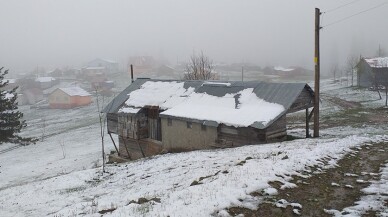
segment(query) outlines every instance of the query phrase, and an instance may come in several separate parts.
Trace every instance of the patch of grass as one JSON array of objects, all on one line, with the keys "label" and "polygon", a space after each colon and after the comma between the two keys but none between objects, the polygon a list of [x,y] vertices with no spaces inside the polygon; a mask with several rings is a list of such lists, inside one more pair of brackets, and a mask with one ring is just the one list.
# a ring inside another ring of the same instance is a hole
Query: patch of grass
[{"label": "patch of grass", "polygon": [[203,184],[203,183],[200,182],[196,180],[195,180],[189,185],[192,186]]},{"label": "patch of grass", "polygon": [[82,191],[86,189],[86,187],[84,186],[80,186],[78,187],[68,188],[61,191],[60,194],[70,194],[76,192]]},{"label": "patch of grass", "polygon": [[104,214],[112,212],[118,208],[113,207],[113,208],[104,209],[97,212],[100,214]]},{"label": "patch of grass", "polygon": [[148,199],[143,197],[142,197],[137,200],[138,201],[133,200],[128,203],[128,205],[131,204],[135,203],[138,204],[142,204],[147,203],[151,201],[153,201],[159,203],[161,202],[161,199],[156,197]]}]

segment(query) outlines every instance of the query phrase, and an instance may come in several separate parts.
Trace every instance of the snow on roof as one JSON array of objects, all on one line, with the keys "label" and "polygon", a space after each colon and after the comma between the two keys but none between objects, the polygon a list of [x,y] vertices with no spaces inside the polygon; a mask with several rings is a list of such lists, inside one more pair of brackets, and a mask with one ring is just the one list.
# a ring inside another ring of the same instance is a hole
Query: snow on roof
[{"label": "snow on roof", "polygon": [[273,83],[251,82],[221,82],[213,81],[209,84],[203,85],[205,81],[193,81],[138,79],[123,91],[104,108],[104,112],[108,113],[125,112],[122,108],[132,108],[126,111],[132,112],[132,109],[142,108],[148,106],[158,106],[165,111],[160,113],[161,117],[174,117],[196,121],[212,122],[214,124],[224,124],[236,126],[250,126],[259,129],[264,129],[280,117],[286,113],[304,89],[310,92],[312,98],[313,92],[307,84],[303,83]]},{"label": "snow on roof", "polygon": [[117,62],[112,60],[106,59],[101,59],[104,61],[112,64],[116,64]]},{"label": "snow on roof", "polygon": [[282,71],[287,72],[295,70],[292,68],[285,68],[281,66],[277,66],[273,68],[275,69],[274,70],[278,71]]},{"label": "snow on roof", "polygon": [[128,113],[131,114],[135,114],[137,113],[142,109],[140,108],[126,107],[122,107],[118,112]]},{"label": "snow on roof", "polygon": [[233,94],[227,94],[222,97],[213,96],[205,93],[193,93],[183,102],[161,113],[163,115],[178,117],[201,120],[214,121],[231,126],[240,127],[247,127],[257,122],[261,123],[265,125],[284,111],[285,109],[281,104],[271,103],[257,97],[257,95],[253,92],[254,88],[248,88]]},{"label": "snow on roof", "polygon": [[104,67],[87,67],[84,69],[91,70],[101,70],[106,68]]},{"label": "snow on roof", "polygon": [[371,66],[369,67],[376,68],[384,68],[388,67],[388,57],[378,57],[376,58],[365,58],[365,61]]},{"label": "snow on roof", "polygon": [[37,82],[50,82],[56,80],[55,78],[51,77],[39,77],[34,80]]},{"label": "snow on roof", "polygon": [[70,96],[89,96],[92,94],[90,94],[86,91],[83,89],[79,87],[65,87],[61,88],[57,88],[61,90]]},{"label": "snow on roof", "polygon": [[190,88],[190,87],[186,89],[184,86],[184,82],[170,81],[147,81],[138,89],[130,93],[128,100],[124,103],[128,106],[136,107],[153,106],[158,106],[162,108],[160,109],[165,109],[170,108],[175,105],[183,101],[183,99],[193,92],[195,88]]},{"label": "snow on roof", "polygon": [[224,86],[231,86],[231,83],[227,82],[213,82],[207,81],[202,84],[203,85],[209,85]]}]

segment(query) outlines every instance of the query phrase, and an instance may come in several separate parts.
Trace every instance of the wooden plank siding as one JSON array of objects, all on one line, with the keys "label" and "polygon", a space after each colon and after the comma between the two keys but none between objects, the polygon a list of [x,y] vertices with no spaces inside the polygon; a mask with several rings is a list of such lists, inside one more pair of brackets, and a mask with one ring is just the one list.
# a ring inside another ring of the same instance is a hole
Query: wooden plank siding
[{"label": "wooden plank siding", "polygon": [[[143,139],[139,140],[135,139],[120,137],[119,135],[119,148],[120,156],[124,157],[125,158],[129,158],[133,160],[151,156],[161,153],[163,149],[162,143],[159,141],[148,139]],[[127,150],[128,148],[129,155],[131,156],[128,156]]]},{"label": "wooden plank siding", "polygon": [[144,113],[140,113],[135,115],[131,115],[123,113],[118,114],[118,135],[124,137],[124,138],[139,139],[148,138],[148,129],[147,118]]},{"label": "wooden plank siding", "polygon": [[118,134],[118,114],[116,113],[108,113],[107,116],[107,127],[108,133],[111,133]]},{"label": "wooden plank siding", "polygon": [[286,133],[286,116],[284,115],[276,121],[269,127],[265,129],[258,129],[251,127],[240,127],[238,128],[230,126],[227,126],[223,124],[219,125],[218,130],[218,134],[217,145],[221,147],[232,147],[253,144],[260,144],[273,141],[281,141],[285,139],[287,134]]},{"label": "wooden plank siding", "polygon": [[302,110],[304,110],[308,108],[313,107],[314,103],[313,99],[310,92],[305,88],[300,94],[293,104],[291,106],[287,112],[287,113],[291,113],[296,112]]},{"label": "wooden plank siding", "polygon": [[159,107],[152,107],[148,108],[148,126],[149,138],[161,141],[161,121],[159,117],[159,113],[160,113]]}]

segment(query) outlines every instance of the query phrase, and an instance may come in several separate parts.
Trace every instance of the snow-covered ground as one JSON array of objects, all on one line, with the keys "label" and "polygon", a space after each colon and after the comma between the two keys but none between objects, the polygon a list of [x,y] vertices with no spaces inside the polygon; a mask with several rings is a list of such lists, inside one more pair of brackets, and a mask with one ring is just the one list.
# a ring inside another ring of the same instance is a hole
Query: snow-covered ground
[{"label": "snow-covered ground", "polygon": [[[267,182],[278,181],[285,187],[295,187],[291,180],[291,175],[300,175],[308,166],[331,167],[354,147],[381,142],[388,142],[387,130],[388,126],[356,128],[351,126],[330,128],[321,131],[322,137],[318,139],[302,139],[279,143],[246,146],[232,149],[197,151],[186,153],[168,154],[117,165],[107,165],[107,173],[101,173],[101,157],[101,144],[95,106],[70,110],[38,110],[26,118],[31,125],[26,135],[42,135],[43,118],[53,129],[47,127],[46,133],[50,135],[41,142],[0,154],[0,216],[76,216],[80,215],[100,216],[99,211],[113,209],[106,216],[205,216],[214,215],[223,216],[227,215],[226,209],[231,206],[242,206],[254,209],[261,200],[249,194],[253,192],[262,191],[276,193]],[[361,198],[357,205],[380,200],[368,197],[379,193],[388,186],[388,179],[385,166],[380,180],[364,190],[370,195]],[[357,94],[358,90],[345,88],[356,100],[363,101],[363,95],[372,94],[366,91]],[[323,90],[349,99],[342,92],[338,84]],[[107,152],[113,149],[110,139],[106,136]],[[383,100],[377,100],[372,106],[383,106]],[[326,165],[321,162],[323,158],[330,159]],[[357,210],[357,206],[348,209]]]},{"label": "snow-covered ground", "polygon": [[[352,217],[355,216],[362,216],[367,211],[371,210],[376,211],[381,211],[380,216],[388,216],[388,208],[386,205],[386,201],[388,201],[388,163],[386,163],[381,170],[381,176],[380,180],[376,181],[372,181],[371,185],[367,187],[362,190],[366,195],[361,197],[360,201],[354,202],[357,204],[350,207],[344,208],[341,212],[337,210],[326,210],[326,212],[332,214],[337,217],[344,216]],[[359,180],[360,182],[363,180]]]}]

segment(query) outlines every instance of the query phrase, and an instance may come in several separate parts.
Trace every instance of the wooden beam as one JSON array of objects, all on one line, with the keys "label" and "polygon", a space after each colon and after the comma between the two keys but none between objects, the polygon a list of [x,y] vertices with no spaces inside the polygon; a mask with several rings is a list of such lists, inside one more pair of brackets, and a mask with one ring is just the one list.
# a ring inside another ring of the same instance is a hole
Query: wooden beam
[{"label": "wooden beam", "polygon": [[314,111],[315,107],[314,107],[308,117],[309,122],[314,114]]},{"label": "wooden beam", "polygon": [[108,132],[109,135],[113,143],[117,153],[118,153],[118,156],[120,156],[119,150],[118,149],[113,138],[114,137],[112,137],[110,132]]},{"label": "wooden beam", "polygon": [[308,110],[310,109],[306,108],[306,138],[309,138],[310,137],[309,132],[309,111]]},{"label": "wooden beam", "polygon": [[129,151],[125,141],[125,139],[122,135],[121,137],[123,141],[124,145],[125,148],[129,159],[131,159]]},{"label": "wooden beam", "polygon": [[145,157],[146,157],[140,144],[139,140],[138,138],[137,143],[144,158]]}]

